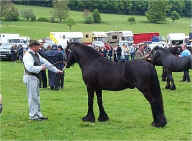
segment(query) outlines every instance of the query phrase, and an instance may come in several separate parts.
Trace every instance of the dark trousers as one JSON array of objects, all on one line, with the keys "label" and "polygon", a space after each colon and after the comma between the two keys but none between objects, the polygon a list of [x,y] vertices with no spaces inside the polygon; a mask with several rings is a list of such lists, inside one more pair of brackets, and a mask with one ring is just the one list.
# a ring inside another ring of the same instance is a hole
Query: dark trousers
[{"label": "dark trousers", "polygon": [[63,88],[64,86],[64,74],[56,74],[57,82],[57,84],[59,88]]},{"label": "dark trousers", "polygon": [[52,72],[48,70],[48,71],[49,85],[51,89],[55,89],[56,84],[54,83],[57,81],[56,78],[56,73]]},{"label": "dark trousers", "polygon": [[135,56],[135,54],[131,54],[131,60],[134,60]]},{"label": "dark trousers", "polygon": [[187,81],[190,82],[189,70],[184,70],[183,81]]},{"label": "dark trousers", "polygon": [[47,81],[46,70],[42,70],[40,73],[42,74],[40,74],[41,76],[40,86],[41,88],[43,84],[43,88],[47,88]]}]

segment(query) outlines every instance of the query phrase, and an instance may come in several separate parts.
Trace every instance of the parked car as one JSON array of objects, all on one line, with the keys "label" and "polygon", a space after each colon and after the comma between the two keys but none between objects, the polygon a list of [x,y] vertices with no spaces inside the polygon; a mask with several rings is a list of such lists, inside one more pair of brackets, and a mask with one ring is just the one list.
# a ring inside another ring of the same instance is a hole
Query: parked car
[{"label": "parked car", "polygon": [[14,61],[17,59],[17,52],[16,48],[13,48],[13,46],[8,44],[4,44],[0,45],[0,59],[3,60],[4,59]]}]

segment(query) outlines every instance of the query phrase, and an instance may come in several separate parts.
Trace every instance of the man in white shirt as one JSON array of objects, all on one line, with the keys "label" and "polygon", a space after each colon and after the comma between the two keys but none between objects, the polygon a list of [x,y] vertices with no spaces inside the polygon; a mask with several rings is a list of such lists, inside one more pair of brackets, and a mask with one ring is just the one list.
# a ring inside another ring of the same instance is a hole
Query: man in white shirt
[{"label": "man in white shirt", "polygon": [[58,69],[53,65],[46,60],[45,58],[41,57],[38,53],[38,51],[40,47],[40,43],[34,40],[30,41],[30,42],[28,51],[24,54],[23,58],[24,68],[25,68],[23,80],[26,85],[27,89],[28,98],[29,110],[29,118],[32,120],[47,120],[48,118],[43,116],[40,110],[40,97],[39,95],[40,71],[45,70],[46,68],[50,70],[51,71],[58,73],[62,73],[64,72]]}]

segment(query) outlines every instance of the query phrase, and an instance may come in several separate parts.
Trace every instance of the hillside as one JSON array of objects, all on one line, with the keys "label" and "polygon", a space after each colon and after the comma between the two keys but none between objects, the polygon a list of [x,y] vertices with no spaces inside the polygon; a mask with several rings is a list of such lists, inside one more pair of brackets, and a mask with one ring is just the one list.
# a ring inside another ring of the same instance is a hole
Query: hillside
[{"label": "hillside", "polygon": [[[72,26],[72,31],[88,32],[91,31],[100,31],[121,30],[130,30],[134,32],[134,33],[147,32],[160,32],[161,35],[166,36],[168,33],[173,32],[183,32],[187,34],[188,34],[189,30],[190,20],[189,18],[182,18],[174,23],[173,24],[170,20],[167,24],[154,24],[148,23],[146,17],[144,16],[134,16],[136,20],[136,24],[132,25],[128,24],[127,20],[130,15],[125,15],[105,14],[101,14],[102,19],[103,23],[101,24],[93,24],[89,25],[83,23],[84,17],[83,19],[83,14],[82,12],[70,11],[70,16],[76,21],[76,25]],[[13,33],[19,33],[22,35],[29,36],[35,39],[46,37],[49,35],[49,32],[56,31],[64,32],[65,31],[69,31],[67,26],[64,24],[53,23],[41,22],[29,22],[25,21],[11,22],[4,22],[5,21],[1,22],[3,23],[0,29],[0,32]],[[42,17],[47,17],[47,18],[51,17],[51,11],[54,9],[50,8],[41,7],[33,6],[29,6],[17,5],[17,8],[20,10],[27,8],[33,9],[34,12],[37,17],[37,18]]]}]

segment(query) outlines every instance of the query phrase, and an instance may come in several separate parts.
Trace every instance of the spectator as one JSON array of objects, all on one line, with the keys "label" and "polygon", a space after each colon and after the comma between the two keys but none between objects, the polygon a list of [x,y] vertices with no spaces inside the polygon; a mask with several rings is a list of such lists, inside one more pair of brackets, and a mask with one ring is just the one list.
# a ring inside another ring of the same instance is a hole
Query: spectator
[{"label": "spectator", "polygon": [[0,113],[1,113],[3,109],[2,102],[2,95],[0,93]]},{"label": "spectator", "polygon": [[[192,55],[191,54],[191,52],[187,49],[186,45],[183,45],[182,47],[182,51],[180,55],[178,56],[180,57],[184,57]],[[180,81],[185,81],[190,82],[189,70],[184,70],[184,72],[183,79]]]},{"label": "spectator", "polygon": [[117,61],[120,61],[121,60],[121,56],[122,50],[120,46],[118,45],[116,52],[117,54],[116,53],[117,57]]}]

